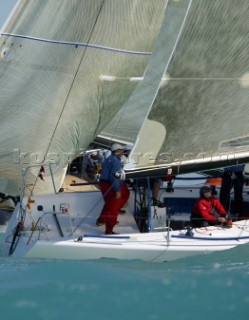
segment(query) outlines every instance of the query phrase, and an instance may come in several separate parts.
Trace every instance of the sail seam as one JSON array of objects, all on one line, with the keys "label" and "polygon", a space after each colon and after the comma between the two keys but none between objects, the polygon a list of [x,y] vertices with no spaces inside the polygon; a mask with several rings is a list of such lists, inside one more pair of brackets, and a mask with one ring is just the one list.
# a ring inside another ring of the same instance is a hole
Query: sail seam
[{"label": "sail seam", "polygon": [[152,55],[152,52],[134,51],[109,47],[107,46],[97,45],[85,43],[76,42],[60,41],[46,39],[28,36],[15,34],[9,33],[1,33],[1,36],[6,36],[24,39],[54,44],[68,45],[78,47],[84,47],[102,50],[111,51],[121,53],[133,54],[138,55]]}]

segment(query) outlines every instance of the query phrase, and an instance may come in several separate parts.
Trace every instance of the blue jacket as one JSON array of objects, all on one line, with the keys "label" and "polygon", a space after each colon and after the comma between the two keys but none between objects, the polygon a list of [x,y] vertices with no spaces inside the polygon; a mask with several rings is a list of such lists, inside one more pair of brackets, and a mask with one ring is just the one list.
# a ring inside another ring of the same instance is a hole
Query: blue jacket
[{"label": "blue jacket", "polygon": [[227,167],[224,168],[224,171],[229,172],[243,172],[244,170],[245,164],[241,164],[239,165],[238,165]]},{"label": "blue jacket", "polygon": [[100,180],[104,180],[112,184],[112,187],[116,193],[117,192],[120,191],[122,180],[117,180],[119,179],[115,178],[113,174],[122,169],[121,159],[113,153],[110,156],[104,160],[101,173]]}]

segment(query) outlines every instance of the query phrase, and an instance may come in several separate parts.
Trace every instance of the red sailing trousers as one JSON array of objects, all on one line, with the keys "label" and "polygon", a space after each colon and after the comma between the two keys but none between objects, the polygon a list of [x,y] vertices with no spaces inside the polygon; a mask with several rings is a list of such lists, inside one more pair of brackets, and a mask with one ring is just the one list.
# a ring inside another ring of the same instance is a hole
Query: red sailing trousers
[{"label": "red sailing trousers", "polygon": [[106,226],[106,233],[111,233],[117,221],[118,212],[123,206],[127,201],[129,197],[129,191],[127,187],[125,182],[123,182],[120,189],[121,197],[117,199],[116,197],[116,193],[111,187],[111,183],[108,182],[103,180],[100,180],[99,185],[99,187],[103,195],[105,203],[101,213],[98,219],[99,222],[105,222]]}]

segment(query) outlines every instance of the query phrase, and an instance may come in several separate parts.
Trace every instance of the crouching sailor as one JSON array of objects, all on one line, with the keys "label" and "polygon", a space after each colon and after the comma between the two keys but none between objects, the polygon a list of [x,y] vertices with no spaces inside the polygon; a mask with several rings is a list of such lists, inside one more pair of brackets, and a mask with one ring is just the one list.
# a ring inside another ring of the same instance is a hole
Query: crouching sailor
[{"label": "crouching sailor", "polygon": [[219,200],[212,195],[212,188],[209,186],[202,186],[200,189],[200,197],[196,201],[194,207],[192,208],[191,221],[194,227],[205,227],[215,225],[223,224],[224,227],[231,227],[232,223],[230,219],[227,218],[227,213],[222,205]]}]

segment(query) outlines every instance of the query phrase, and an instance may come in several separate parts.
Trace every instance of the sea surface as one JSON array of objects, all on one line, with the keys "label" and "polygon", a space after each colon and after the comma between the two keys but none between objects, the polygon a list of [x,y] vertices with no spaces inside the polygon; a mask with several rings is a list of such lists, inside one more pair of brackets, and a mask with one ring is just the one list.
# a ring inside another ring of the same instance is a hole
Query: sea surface
[{"label": "sea surface", "polygon": [[[228,251],[179,260],[174,262],[160,263],[147,263],[139,261],[121,261],[108,259],[93,261],[72,261],[33,259],[14,259],[0,256],[0,320],[30,320],[38,320],[65,320],[85,319],[94,320],[144,320],[155,320],[159,319],[172,320],[196,319],[201,320],[232,319],[249,320],[249,246],[245,245]],[[3,240],[3,234],[0,234],[0,245]]]}]

